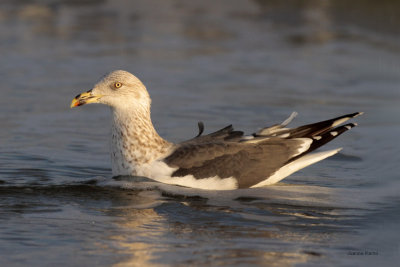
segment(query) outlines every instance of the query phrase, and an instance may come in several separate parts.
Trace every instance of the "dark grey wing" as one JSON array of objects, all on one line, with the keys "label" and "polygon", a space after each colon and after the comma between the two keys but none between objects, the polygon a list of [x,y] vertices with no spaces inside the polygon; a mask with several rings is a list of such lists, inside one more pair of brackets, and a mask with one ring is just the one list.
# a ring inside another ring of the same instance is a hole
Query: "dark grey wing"
[{"label": "dark grey wing", "polygon": [[308,148],[305,144],[310,144],[311,139],[291,139],[269,138],[256,143],[231,141],[219,141],[207,143],[191,143],[183,144],[164,160],[166,164],[172,167],[179,168],[171,175],[174,177],[182,177],[188,175],[192,175],[197,179],[207,178],[217,176],[221,178],[233,177],[237,180],[239,188],[247,188],[260,182],[267,178],[284,165],[292,158],[300,154],[303,150]]},{"label": "dark grey wing", "polygon": [[232,125],[210,134],[202,136],[203,125],[199,125],[199,135],[192,139],[182,143],[164,160],[166,164],[177,169],[171,176],[180,177],[191,175],[198,179],[217,176],[221,178],[233,177],[237,179],[239,189],[250,187],[268,178],[283,166],[292,161],[299,158],[325,144],[356,125],[352,123],[338,126],[349,119],[362,114],[361,111],[332,119],[291,129],[284,127],[296,116],[295,112],[283,123],[262,129],[249,138],[244,136],[242,131],[234,131]]},{"label": "dark grey wing", "polygon": [[234,131],[233,126],[229,125],[215,132],[202,136],[201,135],[204,130],[204,124],[201,122],[198,123],[199,129],[199,134],[192,139],[183,142],[179,144],[178,148],[168,158],[169,161],[173,160],[177,166],[188,167],[184,164],[188,164],[186,158],[190,158],[197,161],[196,163],[191,163],[190,162],[191,166],[199,164],[201,165],[205,160],[219,156],[223,155],[225,153],[233,153],[237,152],[232,145],[236,141],[240,141],[243,136],[243,131]]}]

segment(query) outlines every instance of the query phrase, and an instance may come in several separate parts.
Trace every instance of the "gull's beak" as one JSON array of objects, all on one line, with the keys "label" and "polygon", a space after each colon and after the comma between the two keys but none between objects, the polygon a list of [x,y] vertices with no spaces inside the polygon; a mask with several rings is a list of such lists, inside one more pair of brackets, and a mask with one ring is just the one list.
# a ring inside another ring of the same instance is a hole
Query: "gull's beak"
[{"label": "gull's beak", "polygon": [[89,90],[89,91],[82,93],[76,96],[72,101],[70,107],[72,108],[86,104],[94,103],[98,103],[98,100],[102,97],[93,95],[92,90]]}]

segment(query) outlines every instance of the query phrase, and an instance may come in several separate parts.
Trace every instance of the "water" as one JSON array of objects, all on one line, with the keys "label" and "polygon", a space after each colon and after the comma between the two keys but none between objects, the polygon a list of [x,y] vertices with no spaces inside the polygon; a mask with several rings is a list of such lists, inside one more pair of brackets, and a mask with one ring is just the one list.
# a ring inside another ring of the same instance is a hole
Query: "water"
[{"label": "water", "polygon": [[[396,1],[218,1],[99,1],[33,1],[2,1],[0,5],[0,76],[1,80],[0,135],[0,265],[5,266],[129,266],[190,265],[355,266],[395,266],[400,257],[399,143],[397,139],[400,133],[400,59],[399,18],[400,4]],[[69,104],[73,96],[90,88],[99,77],[114,69],[125,69],[134,73],[145,83],[153,99],[153,120],[160,134],[168,140],[180,141],[197,135],[197,121],[204,121],[207,133],[234,122],[234,127],[250,132],[262,126],[282,121],[293,111],[300,112],[294,126],[357,111],[364,111],[365,115],[356,119],[360,125],[328,145],[327,149],[345,147],[340,154],[294,174],[276,186],[223,192],[211,192],[160,184],[131,177],[112,180],[108,153],[109,111],[105,106],[90,105],[70,111]]]}]

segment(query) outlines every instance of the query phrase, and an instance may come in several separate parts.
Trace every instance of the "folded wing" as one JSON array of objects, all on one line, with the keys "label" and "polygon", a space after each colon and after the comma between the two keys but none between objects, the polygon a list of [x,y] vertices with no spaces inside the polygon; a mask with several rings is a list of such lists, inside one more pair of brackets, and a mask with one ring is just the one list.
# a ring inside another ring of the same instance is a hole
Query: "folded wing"
[{"label": "folded wing", "polygon": [[285,127],[295,115],[293,115],[283,123],[262,129],[248,138],[240,131],[235,131],[231,125],[211,134],[201,136],[203,125],[199,123],[199,135],[192,139],[180,144],[164,161],[168,165],[177,169],[171,177],[182,177],[190,174],[197,179],[213,177],[226,178],[231,177],[236,179],[238,188],[247,188],[258,184],[267,179],[283,167],[325,144],[356,125],[354,124],[338,125],[362,113],[353,113],[333,119],[291,129]]}]

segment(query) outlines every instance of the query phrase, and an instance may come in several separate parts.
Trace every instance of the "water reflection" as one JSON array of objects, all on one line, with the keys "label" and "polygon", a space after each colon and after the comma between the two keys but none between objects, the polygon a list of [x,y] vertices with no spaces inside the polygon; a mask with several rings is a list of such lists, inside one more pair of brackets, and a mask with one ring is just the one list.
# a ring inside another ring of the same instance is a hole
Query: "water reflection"
[{"label": "water reflection", "polygon": [[[360,223],[359,217],[366,212],[360,208],[363,201],[348,203],[352,197],[339,190],[309,186],[280,186],[250,190],[236,190],[224,192],[212,192],[159,184],[155,185],[147,182],[113,181],[100,179],[89,184],[83,184],[55,186],[40,186],[0,187],[1,208],[0,221],[7,222],[4,226],[10,236],[21,236],[20,246],[41,239],[42,245],[55,242],[60,246],[67,246],[71,243],[90,251],[89,255],[111,261],[119,266],[143,266],[165,264],[213,265],[218,264],[253,264],[262,265],[266,263],[278,266],[289,266],[296,264],[317,261],[326,256],[326,251],[320,248],[328,241],[333,247],[335,242],[348,237]],[[24,237],[17,233],[27,227],[32,227],[37,230],[31,235]],[[42,231],[48,227],[56,229],[63,227],[64,231],[54,236],[52,231]],[[331,203],[331,199],[339,200],[343,202]]]},{"label": "water reflection", "polygon": [[[153,191],[141,191],[139,200],[147,199],[149,206],[153,200],[159,203],[149,210],[146,205],[141,209],[137,209],[137,205],[131,202],[125,206],[118,200],[105,212],[119,219],[114,222],[122,234],[107,237],[120,248],[119,253],[123,255],[131,255],[131,257],[124,257],[120,264],[125,267],[135,263],[150,264],[176,263],[201,265],[216,264],[259,264],[272,263],[278,266],[288,266],[300,263],[311,262],[324,256],[318,245],[338,238],[344,234],[346,224],[350,233],[353,229],[351,220],[359,210],[351,210],[350,214],[346,215],[347,208],[340,206],[349,200],[343,199],[343,203],[335,203],[335,206],[325,207],[330,202],[325,199],[328,195],[335,199],[329,189],[308,187],[295,189],[286,186],[252,192],[250,197],[246,197],[246,191],[219,192],[218,196],[213,192],[160,185],[164,189]],[[125,188],[146,187],[150,184],[123,183]],[[288,247],[288,243],[303,243],[301,247]],[[352,204],[358,207],[358,202]]]},{"label": "water reflection", "polygon": [[163,218],[152,209],[137,209],[127,208],[121,210],[118,221],[114,223],[119,229],[119,234],[106,237],[110,242],[112,247],[115,247],[120,257],[116,266],[147,266],[156,260],[157,254],[161,247],[158,243],[164,233],[159,229],[166,229],[159,224]]}]

